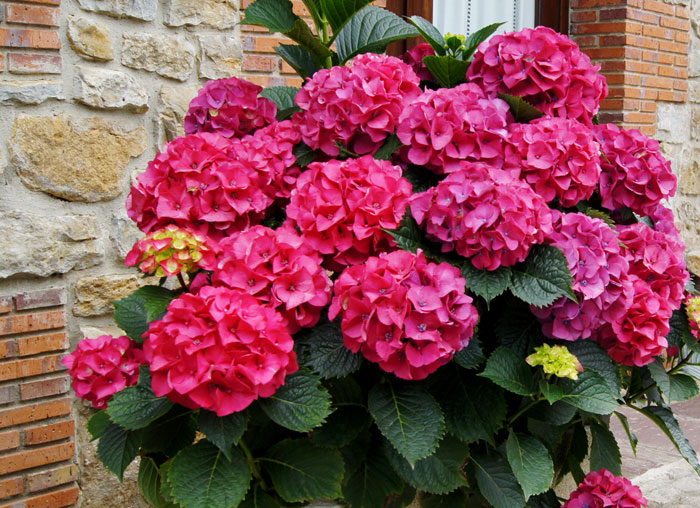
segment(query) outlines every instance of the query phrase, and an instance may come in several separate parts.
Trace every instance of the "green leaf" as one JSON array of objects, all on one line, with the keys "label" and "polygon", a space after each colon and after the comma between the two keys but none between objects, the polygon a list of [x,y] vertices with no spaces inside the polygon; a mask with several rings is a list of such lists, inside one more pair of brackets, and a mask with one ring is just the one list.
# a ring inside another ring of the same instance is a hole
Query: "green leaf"
[{"label": "green leaf", "polygon": [[613,228],[615,227],[615,222],[610,216],[610,215],[602,211],[587,206],[584,210],[585,215],[594,218],[599,219],[605,222],[609,226]]},{"label": "green leaf", "polygon": [[526,508],[560,508],[561,505],[554,491],[550,489],[546,493],[535,496],[530,497],[527,502]]},{"label": "green leaf", "polygon": [[146,300],[138,295],[133,294],[122,299],[112,302],[114,306],[114,320],[116,325],[125,332],[128,337],[140,344],[146,339],[141,337],[148,329],[148,323],[147,312],[145,308]]},{"label": "green leaf", "polygon": [[326,59],[331,59],[332,54],[331,50],[320,41],[311,31],[309,27],[304,20],[298,18],[295,22],[292,30],[285,33],[286,36],[296,42],[307,50],[316,64],[320,67],[324,66]]},{"label": "green leaf", "polygon": [[564,392],[563,401],[577,408],[595,414],[608,415],[618,408],[619,404],[615,398],[611,393],[604,378],[599,374],[591,370],[585,370],[580,375],[578,381],[564,380],[561,385]]},{"label": "green leaf", "polygon": [[434,452],[445,431],[444,416],[440,407],[432,396],[419,385],[411,384],[394,385],[388,382],[374,386],[369,392],[368,405],[370,412],[383,435],[389,440],[399,453],[405,457],[411,465]]},{"label": "green leaf", "polygon": [[420,503],[421,508],[462,508],[466,507],[468,502],[466,493],[462,488],[446,495],[426,495],[421,498]]},{"label": "green leaf", "polygon": [[466,49],[463,52],[463,56],[465,60],[469,60],[479,45],[497,31],[500,26],[505,22],[501,22],[488,25],[468,36],[464,44]]},{"label": "green leaf", "polygon": [[527,364],[524,359],[519,356],[512,350],[506,347],[502,346],[496,349],[489,358],[484,371],[478,376],[486,377],[496,384],[509,391],[521,395],[530,396],[535,394],[535,384],[531,369]]},{"label": "green leaf", "polygon": [[122,481],[124,471],[137,455],[140,443],[140,437],[138,432],[131,431],[123,428],[113,423],[109,423],[99,440],[97,450],[97,454],[104,465]]},{"label": "green leaf", "polygon": [[240,412],[221,417],[218,416],[213,412],[205,410],[200,410],[198,421],[199,430],[204,434],[209,441],[220,449],[228,460],[232,460],[231,450],[239,441],[243,435],[247,427],[248,421],[248,416],[247,412]]},{"label": "green leaf", "polygon": [[470,340],[467,346],[460,350],[454,355],[453,360],[461,367],[467,369],[477,369],[486,359],[479,337],[475,334]]},{"label": "green leaf", "polygon": [[295,502],[312,501],[318,499],[333,499],[341,496],[341,484],[344,470],[343,461],[338,451],[316,446],[307,439],[288,440],[279,442],[267,451],[266,455],[260,458],[261,463],[271,478],[275,489],[282,499],[290,503]]},{"label": "green leaf", "polygon": [[410,210],[407,209],[398,228],[393,230],[385,230],[393,239],[397,245],[398,248],[404,250],[415,253],[419,248],[423,249],[424,247],[422,234],[415,220],[412,216]]},{"label": "green leaf", "polygon": [[679,347],[684,345],[692,351],[696,353],[700,353],[700,345],[695,337],[691,333],[687,315],[684,307],[680,307],[682,308],[674,311],[669,322],[670,328],[667,338],[669,346]]},{"label": "green leaf", "polygon": [[445,47],[446,43],[443,36],[437,27],[436,27],[429,21],[417,15],[410,17],[409,21],[416,27],[420,34],[433,49],[438,56],[445,55]]},{"label": "green leaf", "polygon": [[293,150],[293,154],[296,158],[296,163],[300,168],[304,168],[314,160],[318,154],[317,150],[313,150],[302,142],[295,146]]},{"label": "green leaf", "polygon": [[511,113],[517,123],[527,123],[535,119],[542,117],[544,114],[529,103],[525,99],[508,94],[502,93],[498,93],[498,97],[509,105]]},{"label": "green leaf", "polygon": [[612,361],[607,352],[592,340],[578,340],[580,341],[568,342],[566,345],[567,349],[576,356],[585,370],[593,370],[603,377],[613,394],[619,395],[621,388],[621,382],[616,364]]},{"label": "green leaf", "polygon": [[360,366],[362,359],[360,354],[351,352],[344,344],[339,322],[330,322],[325,320],[313,327],[303,330],[295,336],[295,344],[297,348],[298,360],[300,364],[311,369],[324,379],[344,377],[356,371]]},{"label": "green leaf", "polygon": [[315,375],[307,371],[302,370],[286,377],[285,382],[272,396],[260,400],[260,405],[270,419],[283,427],[300,432],[305,432],[322,424],[330,413],[330,395],[321,384],[320,379]]},{"label": "green leaf", "polygon": [[367,411],[362,407],[350,406],[341,406],[332,413],[327,419],[326,423],[313,431],[311,438],[314,443],[321,446],[339,448],[348,444],[352,441],[371,424],[371,418]]},{"label": "green leaf", "polygon": [[337,34],[335,41],[341,65],[358,54],[367,53],[382,53],[388,44],[394,41],[405,39],[420,35],[415,27],[407,23],[396,15],[384,9],[368,5],[354,15]]},{"label": "green leaf", "polygon": [[256,0],[245,8],[244,12],[245,16],[240,24],[256,25],[266,27],[271,32],[276,32],[285,33],[291,31],[294,27],[295,22],[300,18],[293,13],[293,4],[288,0]]},{"label": "green leaf", "polygon": [[141,458],[138,476],[138,484],[139,490],[147,502],[152,506],[156,508],[162,508],[167,504],[160,492],[160,474],[157,466],[152,458],[147,456]]},{"label": "green leaf", "polygon": [[240,508],[281,508],[280,504],[271,496],[259,487],[259,484],[256,483],[253,488],[248,491],[245,498],[238,507]]},{"label": "green leaf", "polygon": [[562,389],[559,385],[552,383],[547,382],[545,379],[540,379],[539,383],[539,387],[542,394],[547,400],[551,405],[562,399],[564,393]]},{"label": "green leaf", "polygon": [[434,494],[446,494],[466,484],[461,468],[469,452],[467,445],[453,437],[448,436],[443,439],[436,451],[431,455],[420,460],[413,466],[406,461],[392,446],[387,443],[384,448],[389,461],[396,472],[410,484],[422,491]]},{"label": "green leaf", "polygon": [[277,109],[277,113],[276,117],[277,121],[282,121],[290,117],[294,112],[301,111],[299,107],[295,105],[294,100],[299,88],[283,86],[272,87],[264,88],[259,95],[270,100],[275,103]]},{"label": "green leaf", "polygon": [[596,423],[591,423],[590,428],[592,439],[590,453],[590,469],[596,471],[602,468],[605,468],[617,476],[621,476],[621,454],[615,437],[610,430]]},{"label": "green leaf", "polygon": [[168,413],[151,424],[142,430],[142,441],[141,446],[143,452],[154,453],[162,453],[169,457],[173,457],[179,451],[193,443],[196,437],[197,425],[193,412],[179,405],[175,405]]},{"label": "green leaf", "polygon": [[461,265],[461,272],[466,281],[467,288],[477,295],[485,299],[488,304],[496,297],[504,293],[510,284],[511,276],[511,270],[507,267],[501,267],[496,270],[490,271],[476,269],[469,260]]},{"label": "green leaf", "polygon": [[298,45],[280,44],[274,47],[274,51],[290,65],[301,78],[311,78],[320,68],[309,51]]},{"label": "green leaf", "polygon": [[328,22],[330,23],[333,33],[336,34],[355,14],[374,0],[320,0],[320,4]]},{"label": "green leaf", "polygon": [[526,261],[517,265],[512,268],[512,275],[510,287],[511,291],[515,296],[528,303],[537,307],[543,307],[551,304],[563,295],[576,302],[576,297],[572,289],[572,277],[568,267],[566,259],[563,253],[555,247],[542,245],[535,245],[531,249]]},{"label": "green leaf", "polygon": [[108,426],[110,422],[108,413],[104,410],[100,410],[93,414],[88,421],[87,425],[87,429],[91,437],[91,441],[100,438]]},{"label": "green leaf", "polygon": [[700,473],[700,465],[696,453],[684,435],[674,416],[672,411],[668,408],[656,406],[649,406],[644,408],[632,407],[635,409],[650,418],[669,438],[680,453],[699,475]]},{"label": "green leaf", "polygon": [[409,181],[412,187],[412,193],[415,194],[426,191],[435,186],[440,182],[442,178],[421,166],[411,165],[409,164],[403,171],[402,177]]},{"label": "green leaf", "polygon": [[161,319],[166,312],[171,301],[179,296],[179,292],[170,290],[160,286],[143,286],[135,291],[132,295],[143,298],[145,302],[144,307],[146,311],[146,318],[149,323],[155,320]]},{"label": "green leaf", "polygon": [[202,440],[197,443],[181,451],[173,458],[168,474],[168,479],[172,487],[172,493],[175,501],[188,508],[228,508],[236,506],[242,501],[250,484],[251,472],[243,453],[236,447],[231,454],[232,460],[228,460],[218,448],[207,440]]},{"label": "green leaf", "polygon": [[384,508],[387,496],[400,493],[404,486],[403,480],[395,473],[380,446],[373,446],[366,459],[362,461],[360,467],[347,478],[343,487],[343,495],[350,508]]},{"label": "green leaf", "polygon": [[617,417],[621,424],[627,436],[632,450],[636,457],[636,450],[638,442],[638,438],[635,434],[631,432],[628,421],[627,417],[623,414],[619,412],[615,411],[614,413]]},{"label": "green leaf", "polygon": [[470,463],[474,473],[479,491],[488,502],[495,508],[523,508],[525,501],[523,493],[508,463],[499,455],[493,455],[473,454]]},{"label": "green leaf", "polygon": [[540,344],[545,338],[541,331],[541,325],[533,315],[528,305],[521,301],[514,298],[512,299],[507,299],[502,305],[499,301],[499,306],[495,311],[495,315],[503,315],[508,316],[508,319],[500,319],[496,322],[494,330],[497,337],[502,345],[506,346],[515,351],[524,358],[528,355],[532,348],[532,344]]},{"label": "green leaf", "polygon": [[401,142],[395,134],[390,134],[386,139],[386,140],[373,156],[374,159],[379,160],[391,160],[392,157],[398,149],[398,148],[402,146]]},{"label": "green leaf", "polygon": [[434,55],[423,57],[423,62],[432,75],[434,76],[440,86],[444,88],[451,88],[461,83],[466,82],[466,73],[469,66],[469,62],[447,55],[442,56]]},{"label": "green leaf", "polygon": [[696,396],[699,392],[697,383],[692,377],[684,374],[678,374],[670,376],[670,393],[669,398],[670,402],[680,402],[689,400]]},{"label": "green leaf", "polygon": [[134,430],[144,428],[165,414],[172,408],[173,404],[170,400],[164,397],[156,397],[151,388],[151,381],[147,367],[141,369],[138,384],[115,393],[108,403],[107,411],[111,421],[127,429]]},{"label": "green leaf", "polygon": [[545,446],[534,437],[527,434],[515,433],[511,431],[506,443],[506,452],[508,461],[516,478],[521,486],[526,498],[547,491],[551,486],[554,475],[553,462]]}]

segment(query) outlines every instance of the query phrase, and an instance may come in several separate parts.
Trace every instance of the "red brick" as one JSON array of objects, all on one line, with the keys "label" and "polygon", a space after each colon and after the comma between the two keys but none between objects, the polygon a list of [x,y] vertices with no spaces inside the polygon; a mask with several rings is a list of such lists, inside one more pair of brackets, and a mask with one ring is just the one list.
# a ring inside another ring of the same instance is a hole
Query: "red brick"
[{"label": "red brick", "polygon": [[624,8],[615,9],[599,10],[599,18],[601,21],[622,20],[628,19],[628,9]]},{"label": "red brick", "polygon": [[623,35],[606,35],[599,37],[600,45],[601,47],[622,46],[627,43],[627,38]]},{"label": "red brick", "polygon": [[18,477],[0,481],[0,499],[6,499],[13,496],[23,493],[22,481],[22,477]]},{"label": "red brick", "polygon": [[644,124],[651,124],[655,123],[656,119],[656,115],[650,113],[628,112],[624,112],[624,116],[625,122],[637,123]]},{"label": "red brick", "polygon": [[12,309],[12,298],[9,296],[2,296],[4,297],[0,297],[0,314],[7,313],[11,311]]},{"label": "red brick", "polygon": [[31,493],[44,490],[75,481],[77,478],[77,466],[72,464],[65,466],[42,472],[26,476],[26,492]]},{"label": "red brick", "polygon": [[15,23],[50,26],[58,26],[59,22],[59,9],[49,7],[22,5],[9,3],[6,7],[6,21],[9,23]]},{"label": "red brick", "polygon": [[74,455],[74,443],[70,442],[35,449],[22,451],[14,454],[7,455],[0,457],[0,471],[6,473],[10,473],[72,459]]},{"label": "red brick", "polygon": [[631,9],[627,9],[627,19],[638,21],[645,23],[649,23],[654,25],[658,25],[659,20],[659,16],[643,10]]},{"label": "red brick", "polygon": [[574,8],[596,7],[619,6],[624,6],[628,3],[624,0],[571,0],[571,7]]},{"label": "red brick", "polygon": [[254,37],[255,41],[253,51],[257,52],[275,54],[274,48],[281,43],[289,43],[283,39],[279,38],[259,37]]},{"label": "red brick", "polygon": [[570,20],[572,23],[597,21],[597,15],[598,11],[594,10],[590,10],[588,11],[574,11],[570,13]]},{"label": "red brick", "polygon": [[23,2],[28,3],[47,5],[50,5],[59,6],[61,2],[61,0],[23,0]]},{"label": "red brick", "polygon": [[608,33],[621,33],[630,32],[627,29],[627,23],[623,22],[609,22],[607,23],[576,24],[572,26],[572,32],[578,34]]},{"label": "red brick", "polygon": [[67,336],[65,332],[58,332],[49,334],[20,338],[16,339],[17,345],[17,356],[27,356],[54,351],[65,351],[69,346]]},{"label": "red brick", "polygon": [[0,412],[0,428],[10,427],[31,422],[37,422],[46,419],[70,414],[70,399],[67,398],[58,400],[39,403],[21,407],[7,409]]},{"label": "red brick", "polygon": [[0,451],[5,451],[14,449],[19,447],[20,443],[19,436],[19,431],[14,430],[8,432],[0,433]]},{"label": "red brick", "polygon": [[680,18],[685,19],[690,19],[690,12],[688,8],[678,5],[676,8],[675,15]]},{"label": "red brick", "polygon": [[16,310],[26,310],[38,308],[57,306],[66,304],[66,292],[64,288],[50,288],[50,289],[28,292],[20,293],[14,297],[14,302]]},{"label": "red brick", "polygon": [[[4,66],[5,68],[4,61],[4,55],[2,54],[0,54],[0,72],[4,71]],[[4,312],[8,312],[10,311],[6,311]]]},{"label": "red brick", "polygon": [[663,14],[672,15],[674,14],[674,9],[673,5],[669,5],[662,2],[651,0],[644,0],[644,9],[656,12]]},{"label": "red brick", "polygon": [[645,112],[648,112],[655,113],[657,109],[657,104],[654,102],[643,102],[642,105],[641,110]]},{"label": "red brick", "polygon": [[592,48],[587,50],[586,52],[591,59],[598,60],[602,59],[625,58],[626,48],[622,47],[603,47],[601,48]]},{"label": "red brick", "polygon": [[572,35],[572,39],[581,47],[598,46],[598,37],[593,35],[575,35],[577,36]]},{"label": "red brick", "polygon": [[60,362],[62,355],[51,355],[41,357],[5,362],[0,363],[0,381],[10,380],[35,376],[60,371],[65,369]]},{"label": "red brick", "polygon": [[12,358],[16,356],[16,341],[13,339],[9,339],[11,340],[0,341],[0,360],[5,359]]},{"label": "red brick", "polygon": [[686,32],[676,32],[675,35],[675,40],[680,43],[688,43],[690,39],[689,38],[689,34]]},{"label": "red brick", "polygon": [[687,98],[687,94],[681,92],[665,91],[658,91],[658,100],[662,101],[679,102],[686,102]]},{"label": "red brick", "polygon": [[24,429],[24,445],[36,445],[72,437],[74,433],[74,423],[71,419],[70,421],[55,423],[47,425]]},{"label": "red brick", "polygon": [[[79,495],[79,491],[77,487],[71,487],[71,488],[53,492],[30,498],[25,500],[21,508],[63,508],[71,505],[77,502]],[[16,508],[12,505],[7,505],[0,508]]]},{"label": "red brick", "polygon": [[16,29],[0,28],[0,47],[15,47],[41,49],[60,49],[61,45],[56,31],[50,30],[26,29]]},{"label": "red brick", "polygon": [[0,387],[0,405],[8,404],[17,400],[17,386],[15,385],[6,386]]},{"label": "red brick", "polygon": [[66,323],[66,313],[62,310],[51,311],[31,314],[16,315],[0,318],[0,336],[4,335],[45,330],[65,327]]},{"label": "red brick", "polygon": [[671,29],[653,26],[643,26],[642,30],[642,34],[645,36],[658,38],[663,39],[673,40],[674,37],[673,32]]},{"label": "red brick", "polygon": [[687,52],[687,45],[685,44],[666,42],[668,41],[659,41],[659,50],[664,51],[685,55]]},{"label": "red brick", "polygon": [[20,384],[20,400],[25,401],[45,397],[60,395],[68,392],[69,386],[69,378],[65,376],[59,378],[47,379],[26,383]]},{"label": "red brick", "polygon": [[271,57],[252,55],[247,55],[244,59],[242,67],[242,70],[247,72],[251,71],[266,72],[273,72],[278,66],[276,57]]},{"label": "red brick", "polygon": [[8,71],[15,74],[61,74],[61,57],[57,55],[21,54],[10,53],[8,56]]}]

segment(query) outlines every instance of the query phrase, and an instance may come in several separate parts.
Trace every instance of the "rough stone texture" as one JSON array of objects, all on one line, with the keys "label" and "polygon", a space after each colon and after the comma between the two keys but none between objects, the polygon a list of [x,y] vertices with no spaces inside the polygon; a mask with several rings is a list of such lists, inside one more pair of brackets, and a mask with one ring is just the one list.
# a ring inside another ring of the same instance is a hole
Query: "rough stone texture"
[{"label": "rough stone texture", "polygon": [[7,166],[8,161],[4,151],[0,148],[0,177],[4,176],[4,171]]},{"label": "rough stone texture", "polygon": [[67,35],[71,48],[79,55],[85,58],[106,61],[113,60],[114,56],[109,31],[105,24],[93,21],[85,17],[68,16]]},{"label": "rough stone texture", "polygon": [[223,35],[200,35],[198,38],[201,50],[199,57],[199,74],[200,78],[216,79],[233,77],[239,73],[243,56],[242,48],[239,41],[239,37]]},{"label": "rough stone texture", "polygon": [[57,99],[61,100],[64,98],[60,81],[42,80],[37,81],[4,81],[0,82],[0,104],[5,103],[14,103],[30,105],[39,104],[49,99]]},{"label": "rough stone texture", "polygon": [[122,64],[128,67],[155,72],[162,76],[182,81],[186,81],[193,72],[195,59],[195,46],[182,35],[158,35],[146,33],[138,34],[123,34]]},{"label": "rough stone texture", "polygon": [[79,6],[85,10],[109,15],[115,17],[129,17],[147,21],[151,21],[155,19],[157,8],[157,0],[77,0]]},{"label": "rough stone texture", "polygon": [[146,133],[142,127],[128,126],[121,122],[108,122],[98,117],[80,118],[66,115],[33,117],[22,115],[15,120],[10,145],[12,161],[22,182],[32,190],[39,190],[55,196],[74,201],[93,202],[114,199],[123,191],[127,164],[131,158],[142,154],[146,147]]},{"label": "rough stone texture", "polygon": [[122,262],[132,247],[144,234],[138,229],[133,221],[127,217],[125,213],[121,212],[112,216],[111,221],[111,226],[110,237],[116,251],[118,261]]},{"label": "rough stone texture", "polygon": [[632,483],[640,487],[648,502],[647,508],[697,508],[700,497],[700,477],[685,460],[680,460],[649,471],[633,479]]},{"label": "rough stone texture", "polygon": [[139,113],[145,112],[148,108],[148,94],[145,88],[130,76],[122,72],[101,68],[96,68],[77,66],[75,74],[74,89],[74,97],[79,101],[91,107],[102,109],[122,109]]},{"label": "rough stone texture", "polygon": [[4,241],[0,243],[0,279],[20,274],[33,275],[44,277],[57,273],[66,273],[75,269],[83,269],[102,263],[104,256],[99,227],[95,215],[66,215],[42,216],[15,210],[0,213],[0,228],[3,232]]},{"label": "rough stone texture", "polygon": [[236,0],[165,0],[165,10],[164,23],[169,26],[198,25],[204,25],[219,29],[226,29],[234,27],[238,19],[238,8]]},{"label": "rough stone texture", "polygon": [[159,116],[157,121],[159,134],[157,148],[160,149],[164,143],[171,141],[177,137],[184,136],[183,121],[191,100],[196,96],[199,88],[195,86],[177,86],[163,85],[160,92]]},{"label": "rough stone texture", "polygon": [[111,302],[125,297],[140,287],[149,283],[157,283],[157,279],[144,278],[138,275],[109,275],[105,276],[93,277],[80,279],[73,287],[74,301],[72,308],[73,315],[81,317],[88,317],[104,315],[112,313],[114,308]]},{"label": "rough stone texture", "polygon": [[666,103],[659,103],[657,107],[657,112],[656,133],[653,137],[661,142],[679,143],[683,139],[687,138],[690,131],[691,116],[690,111],[686,104]]}]

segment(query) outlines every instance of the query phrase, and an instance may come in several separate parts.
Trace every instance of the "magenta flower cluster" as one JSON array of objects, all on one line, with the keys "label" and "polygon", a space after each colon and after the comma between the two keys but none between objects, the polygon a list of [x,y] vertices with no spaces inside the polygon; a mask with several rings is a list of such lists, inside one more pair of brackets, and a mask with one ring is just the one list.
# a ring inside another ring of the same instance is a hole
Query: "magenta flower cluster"
[{"label": "magenta flower cluster", "polygon": [[453,355],[468,344],[478,319],[478,315],[471,298],[465,294],[465,282],[458,269],[446,263],[437,264],[428,262],[420,251],[416,254],[400,250],[367,259],[364,264],[356,264],[345,269],[334,283],[334,294],[328,317],[333,320],[340,313],[345,346],[353,352],[361,352],[364,357],[402,379],[422,379],[452,359]]},{"label": "magenta flower cluster", "polygon": [[641,508],[647,507],[647,500],[643,497],[640,489],[625,478],[614,476],[611,472],[604,469],[590,472],[572,493],[562,508]]}]

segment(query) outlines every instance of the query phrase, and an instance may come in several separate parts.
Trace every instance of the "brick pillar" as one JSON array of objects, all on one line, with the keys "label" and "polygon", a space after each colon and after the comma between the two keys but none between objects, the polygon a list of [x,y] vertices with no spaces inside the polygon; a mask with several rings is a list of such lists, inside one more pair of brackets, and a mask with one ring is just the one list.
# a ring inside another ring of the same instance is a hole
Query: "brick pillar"
[{"label": "brick pillar", "polygon": [[69,346],[66,333],[65,291],[60,288],[0,297],[0,392],[0,498],[1,508],[59,508],[69,506],[77,501],[78,489],[76,485],[77,469],[74,460],[74,422],[71,415],[70,381],[60,361]]},{"label": "brick pillar", "polygon": [[689,20],[690,13],[685,6],[650,0],[571,0],[570,31],[572,37],[594,62],[600,63],[609,87],[609,96],[601,106],[600,121],[619,123],[626,127],[636,128],[648,135],[654,135],[655,129],[657,102],[685,103],[687,99]]}]

